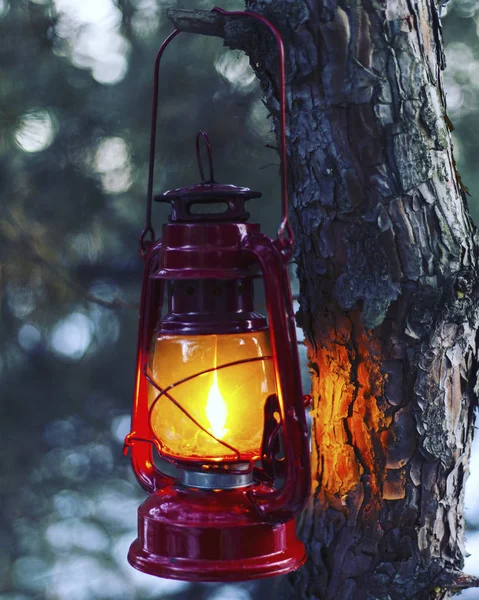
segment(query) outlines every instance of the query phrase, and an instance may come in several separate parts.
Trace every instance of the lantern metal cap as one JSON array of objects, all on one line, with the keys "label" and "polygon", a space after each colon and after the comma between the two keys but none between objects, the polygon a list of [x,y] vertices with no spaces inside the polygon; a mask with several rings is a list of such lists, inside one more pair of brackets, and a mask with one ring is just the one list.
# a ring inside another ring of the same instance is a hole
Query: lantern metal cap
[{"label": "lantern metal cap", "polygon": [[199,201],[214,201],[229,200],[233,198],[240,198],[245,199],[258,198],[262,196],[261,192],[254,191],[246,187],[241,187],[230,184],[220,184],[216,182],[201,182],[190,186],[180,187],[155,196],[154,199],[159,202],[170,202],[174,199],[183,199]]},{"label": "lantern metal cap", "polygon": [[[155,196],[154,201],[169,203],[173,209],[169,217],[169,222],[195,222],[199,221],[206,222],[244,222],[248,220],[249,214],[245,209],[244,202],[252,198],[259,198],[262,194],[245,187],[240,187],[227,184],[219,184],[215,182],[207,182],[168,191],[163,194]],[[194,205],[215,205],[219,205],[217,210],[212,206],[207,211],[200,208],[195,212]]]}]

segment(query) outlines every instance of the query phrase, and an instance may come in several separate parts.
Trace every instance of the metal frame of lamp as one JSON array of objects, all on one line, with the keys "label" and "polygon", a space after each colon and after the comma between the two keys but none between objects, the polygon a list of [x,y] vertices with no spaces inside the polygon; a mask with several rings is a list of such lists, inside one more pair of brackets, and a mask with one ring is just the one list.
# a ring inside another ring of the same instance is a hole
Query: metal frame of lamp
[{"label": "metal frame of lamp", "polygon": [[[296,538],[295,515],[305,506],[310,490],[309,442],[301,384],[293,308],[286,264],[291,257],[293,235],[287,218],[286,119],[284,50],[280,34],[270,22],[255,13],[212,9],[225,15],[254,18],[267,26],[277,38],[280,62],[280,139],[283,216],[276,241],[261,233],[260,226],[249,222],[243,203],[262,194],[248,189],[214,182],[211,148],[206,132],[198,133],[196,147],[202,183],[168,192],[154,198],[169,203],[173,209],[160,240],[155,240],[151,219],[160,59],[166,47],[180,32],[176,29],[161,46],[155,64],[154,87],[146,224],[140,239],[140,250],[145,262],[141,298],[135,390],[131,431],[125,440],[125,453],[130,449],[135,476],[150,496],[138,509],[138,537],[131,546],[127,560],[137,569],[156,576],[193,581],[226,581],[251,579],[282,574],[298,568],[306,559],[304,545]],[[257,277],[264,280],[268,319],[254,311],[253,282]],[[180,470],[178,478],[163,473],[155,463],[155,453]],[[209,179],[205,179],[200,144],[205,140],[210,168]],[[222,205],[223,211],[198,215],[195,205]],[[162,315],[163,297],[168,296],[168,311]]]}]

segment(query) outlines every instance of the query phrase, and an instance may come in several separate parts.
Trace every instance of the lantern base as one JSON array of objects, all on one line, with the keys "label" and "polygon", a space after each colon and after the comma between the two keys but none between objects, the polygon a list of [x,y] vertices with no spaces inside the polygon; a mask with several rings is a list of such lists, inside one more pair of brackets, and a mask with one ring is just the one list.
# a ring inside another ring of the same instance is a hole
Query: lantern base
[{"label": "lantern base", "polygon": [[129,549],[128,560],[132,566],[141,571],[159,577],[199,582],[230,581],[248,580],[285,574],[300,567],[306,560],[305,547],[296,535],[294,518],[284,523],[267,522],[261,519],[247,495],[251,487],[234,490],[196,490],[172,486],[154,493],[138,509],[138,536]]}]

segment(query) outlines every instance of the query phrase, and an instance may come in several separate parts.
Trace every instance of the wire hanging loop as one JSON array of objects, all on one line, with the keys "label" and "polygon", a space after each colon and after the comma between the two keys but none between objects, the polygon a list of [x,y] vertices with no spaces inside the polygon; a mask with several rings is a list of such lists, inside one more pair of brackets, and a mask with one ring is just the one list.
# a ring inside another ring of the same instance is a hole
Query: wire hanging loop
[{"label": "wire hanging loop", "polygon": [[250,17],[259,21],[265,25],[273,34],[276,40],[278,46],[279,68],[279,93],[280,115],[280,132],[279,136],[280,148],[281,178],[282,208],[282,218],[278,230],[278,236],[281,247],[285,250],[290,249],[294,240],[294,234],[288,219],[288,192],[287,169],[286,119],[286,94],[285,71],[285,59],[284,44],[278,29],[267,19],[261,15],[250,11],[227,11],[218,7],[214,7],[211,12],[216,12],[226,16]]},{"label": "wire hanging loop", "polygon": [[[200,174],[201,182],[205,184],[215,183],[214,178],[214,171],[211,145],[208,134],[204,130],[200,130],[196,137],[196,149],[197,161]],[[209,179],[206,179],[204,173],[203,163],[201,155],[201,138],[205,141],[208,156],[209,170]]]}]

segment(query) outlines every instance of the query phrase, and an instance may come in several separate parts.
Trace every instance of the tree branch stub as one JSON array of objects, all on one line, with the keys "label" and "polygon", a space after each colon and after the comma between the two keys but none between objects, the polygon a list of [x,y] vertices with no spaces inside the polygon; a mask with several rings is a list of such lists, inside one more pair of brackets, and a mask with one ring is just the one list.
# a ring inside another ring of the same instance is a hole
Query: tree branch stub
[{"label": "tree branch stub", "polygon": [[200,34],[201,35],[212,36],[225,38],[225,20],[229,20],[230,18],[215,12],[198,10],[168,9],[167,12],[168,19],[171,21],[175,28],[183,32]]}]

